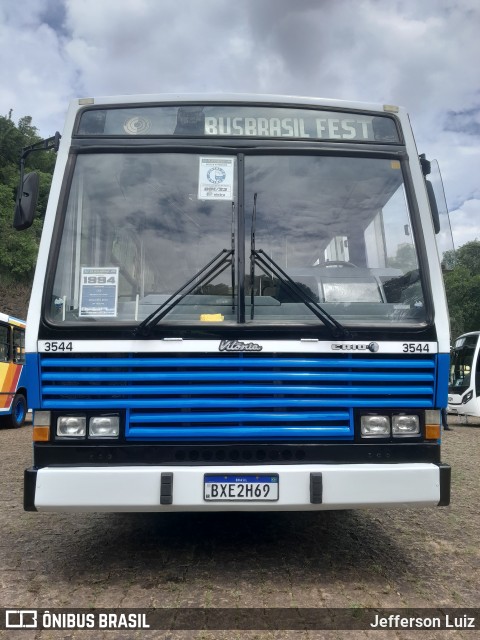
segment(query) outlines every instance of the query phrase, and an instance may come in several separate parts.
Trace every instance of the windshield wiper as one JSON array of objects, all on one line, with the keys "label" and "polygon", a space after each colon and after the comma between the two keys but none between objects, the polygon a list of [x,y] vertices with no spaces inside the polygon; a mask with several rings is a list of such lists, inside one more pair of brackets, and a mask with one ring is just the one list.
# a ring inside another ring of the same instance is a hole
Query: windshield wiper
[{"label": "windshield wiper", "polygon": [[346,338],[350,336],[349,331],[332,316],[321,307],[314,298],[309,295],[271,258],[262,250],[256,250],[253,244],[251,252],[252,269],[254,264],[257,264],[262,271],[267,275],[272,274],[296,297],[330,329],[333,337],[338,338]]},{"label": "windshield wiper", "polygon": [[257,192],[254,195],[254,201],[252,213],[251,234],[251,242],[250,265],[250,271],[251,309],[250,316],[253,321],[254,315],[255,293],[254,289],[255,271],[255,241],[256,219],[256,214]]},{"label": "windshield wiper", "polygon": [[210,262],[203,267],[189,280],[176,291],[166,300],[151,314],[140,323],[134,330],[134,336],[138,336],[145,337],[149,335],[152,328],[199,285],[209,283],[216,277],[222,273],[228,266],[233,265],[233,260],[234,250],[223,249],[220,253],[215,256]]},{"label": "windshield wiper", "polygon": [[[233,257],[235,250],[235,204],[232,200],[232,208],[231,231],[231,252]],[[232,256],[231,265],[231,278],[232,300],[232,311],[236,310],[235,309],[235,262]]]}]

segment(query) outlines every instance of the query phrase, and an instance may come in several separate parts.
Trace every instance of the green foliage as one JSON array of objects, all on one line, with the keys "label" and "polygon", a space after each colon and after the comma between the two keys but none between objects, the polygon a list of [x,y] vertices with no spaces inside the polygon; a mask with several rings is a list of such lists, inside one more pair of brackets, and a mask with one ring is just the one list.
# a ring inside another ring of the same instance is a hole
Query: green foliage
[{"label": "green foliage", "polygon": [[442,269],[445,271],[450,271],[454,269],[456,264],[456,255],[454,250],[448,250],[443,253],[442,262]]},{"label": "green foliage", "polygon": [[19,179],[19,160],[23,148],[40,141],[37,130],[32,124],[32,118],[28,116],[21,118],[16,125],[11,118],[11,112],[7,117],[0,116],[0,278],[5,282],[28,282],[32,280],[42,226],[41,218],[45,213],[56,155],[52,152],[38,152],[30,154],[26,161],[25,172],[34,170],[40,175],[40,192],[37,207],[37,218],[31,228],[22,232],[15,231],[12,225]]},{"label": "green foliage", "polygon": [[[451,271],[444,273],[444,279],[449,307],[452,339],[465,332],[480,330],[480,241],[475,240],[465,244],[456,251],[455,258],[455,268]],[[452,263],[452,256],[448,256],[448,262]]]},{"label": "green foliage", "polygon": [[456,253],[456,261],[457,265],[462,266],[468,270],[472,276],[480,275],[480,240],[475,240],[467,243],[458,249]]}]

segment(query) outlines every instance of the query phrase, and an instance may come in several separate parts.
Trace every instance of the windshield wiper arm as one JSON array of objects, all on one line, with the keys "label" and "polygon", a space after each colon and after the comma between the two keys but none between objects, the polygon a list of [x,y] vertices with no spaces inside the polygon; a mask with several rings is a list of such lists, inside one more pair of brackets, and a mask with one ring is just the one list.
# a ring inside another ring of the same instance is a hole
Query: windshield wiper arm
[{"label": "windshield wiper arm", "polygon": [[255,271],[255,255],[256,251],[255,246],[256,215],[257,201],[257,192],[254,195],[254,201],[252,213],[251,236],[251,246],[250,263],[250,267],[251,309],[251,314],[250,316],[253,321],[254,315],[255,293],[254,289]]},{"label": "windshield wiper arm", "polygon": [[220,253],[215,256],[210,262],[203,267],[189,280],[176,291],[166,300],[151,314],[140,323],[134,330],[134,336],[140,336],[144,337],[149,335],[151,329],[189,294],[197,287],[202,284],[207,284],[224,271],[229,266],[233,263],[233,257],[234,253],[233,249],[229,250],[223,249]]},{"label": "windshield wiper arm", "polygon": [[346,338],[350,335],[347,329],[332,316],[321,307],[316,300],[309,295],[271,258],[262,250],[257,250],[252,247],[251,256],[252,262],[257,264],[262,271],[267,275],[272,274],[282,282],[292,294],[296,297],[330,329],[333,337],[339,337]]},{"label": "windshield wiper arm", "polygon": [[[235,202],[232,201],[232,208],[231,231],[231,252],[233,257],[235,250]],[[232,300],[232,311],[236,310],[235,309],[235,262],[232,256],[231,265],[231,278]]]}]

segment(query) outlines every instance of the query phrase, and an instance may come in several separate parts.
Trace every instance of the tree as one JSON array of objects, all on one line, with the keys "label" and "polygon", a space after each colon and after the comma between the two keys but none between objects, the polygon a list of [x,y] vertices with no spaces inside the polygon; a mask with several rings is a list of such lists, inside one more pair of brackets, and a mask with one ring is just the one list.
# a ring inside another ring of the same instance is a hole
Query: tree
[{"label": "tree", "polygon": [[45,212],[56,155],[52,152],[39,152],[28,156],[25,171],[34,170],[40,174],[40,191],[37,208],[37,218],[31,228],[20,233],[13,229],[12,224],[19,179],[19,161],[23,146],[28,146],[40,140],[37,130],[32,124],[32,119],[29,115],[21,118],[17,125],[11,120],[11,111],[7,117],[0,116],[0,278],[3,283],[28,283],[32,280],[43,222],[41,218]]},{"label": "tree", "polygon": [[[453,270],[445,273],[444,278],[450,315],[451,331],[453,339],[464,332],[480,330],[480,241],[475,240],[465,244],[456,251],[455,258],[455,266]],[[446,257],[449,264],[453,263],[451,255]]]},{"label": "tree", "polygon": [[476,239],[465,244],[456,251],[456,261],[459,266],[463,266],[469,271],[471,275],[480,275],[480,241]]}]

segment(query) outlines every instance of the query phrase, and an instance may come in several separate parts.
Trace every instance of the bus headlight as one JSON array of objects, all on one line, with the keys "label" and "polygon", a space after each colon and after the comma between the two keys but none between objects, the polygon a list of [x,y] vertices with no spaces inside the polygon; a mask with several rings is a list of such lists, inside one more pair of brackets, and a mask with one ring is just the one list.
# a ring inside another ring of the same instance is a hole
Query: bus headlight
[{"label": "bus headlight", "polygon": [[469,402],[473,397],[473,390],[470,390],[462,399],[462,403],[465,404]]},{"label": "bus headlight", "polygon": [[400,415],[394,415],[392,418],[392,435],[397,437],[402,436],[414,436],[420,434],[420,423],[418,415],[412,415],[402,414]]},{"label": "bus headlight", "polygon": [[86,433],[86,416],[60,416],[57,420],[57,436],[62,437],[71,437],[76,438],[85,437]]},{"label": "bus headlight", "polygon": [[117,438],[119,435],[119,415],[112,415],[110,416],[98,416],[90,418],[89,423],[89,438]]},{"label": "bus headlight", "polygon": [[361,417],[361,434],[363,438],[386,437],[390,436],[390,420],[389,416],[377,415],[365,415]]}]

